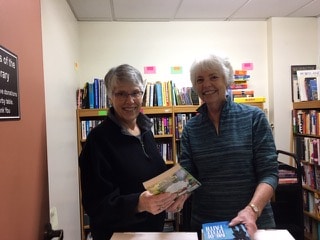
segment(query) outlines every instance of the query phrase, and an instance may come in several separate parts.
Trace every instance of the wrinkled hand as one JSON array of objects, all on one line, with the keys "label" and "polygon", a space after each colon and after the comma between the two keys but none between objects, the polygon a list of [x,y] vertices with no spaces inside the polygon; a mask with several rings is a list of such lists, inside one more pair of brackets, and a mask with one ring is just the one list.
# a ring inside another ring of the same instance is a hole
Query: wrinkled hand
[{"label": "wrinkled hand", "polygon": [[176,197],[174,201],[166,210],[169,212],[179,212],[183,209],[184,203],[188,198],[191,195],[186,193]]},{"label": "wrinkled hand", "polygon": [[155,215],[165,210],[174,203],[175,197],[176,199],[176,194],[170,193],[163,193],[155,195],[152,194],[148,191],[144,191],[139,197],[139,201],[137,209],[139,213],[140,212],[146,211],[151,213]]},{"label": "wrinkled hand", "polygon": [[239,212],[237,216],[231,220],[229,225],[232,226],[234,226],[241,223],[244,224],[251,238],[253,239],[254,235],[257,230],[257,226],[256,223],[257,217],[255,213],[253,212],[251,208],[247,206]]}]

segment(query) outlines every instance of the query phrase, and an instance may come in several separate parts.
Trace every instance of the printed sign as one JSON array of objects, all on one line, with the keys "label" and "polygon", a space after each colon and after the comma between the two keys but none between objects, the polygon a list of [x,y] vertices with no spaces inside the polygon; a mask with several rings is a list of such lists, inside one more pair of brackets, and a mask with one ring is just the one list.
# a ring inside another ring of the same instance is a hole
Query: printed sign
[{"label": "printed sign", "polygon": [[17,56],[8,50],[1,46],[0,47],[0,119],[20,119],[19,99],[18,84],[18,60]]}]

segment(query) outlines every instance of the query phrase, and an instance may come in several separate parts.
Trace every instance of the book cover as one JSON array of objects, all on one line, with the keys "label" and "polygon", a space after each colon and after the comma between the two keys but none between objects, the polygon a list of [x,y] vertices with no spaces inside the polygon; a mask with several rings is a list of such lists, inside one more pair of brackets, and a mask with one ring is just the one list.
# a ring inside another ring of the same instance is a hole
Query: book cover
[{"label": "book cover", "polygon": [[253,102],[265,102],[266,98],[264,97],[236,97],[238,98],[234,98],[234,102],[240,103]]},{"label": "book cover", "polygon": [[89,83],[88,85],[88,89],[89,103],[89,108],[92,109],[94,108],[94,85],[93,83]]},{"label": "book cover", "polygon": [[95,109],[99,108],[100,107],[99,103],[100,99],[99,89],[100,87],[100,83],[98,78],[94,78],[93,87],[93,91],[94,99],[93,104]]},{"label": "book cover", "polygon": [[231,90],[233,98],[240,97],[254,97],[254,90],[250,89],[233,89]]},{"label": "book cover", "polygon": [[298,80],[297,71],[310,70],[314,70],[316,69],[316,65],[292,65],[291,68],[291,83],[292,97],[292,101],[295,102],[299,102],[301,101],[300,92],[299,84]]},{"label": "book cover", "polygon": [[314,212],[317,217],[320,217],[320,194],[316,192],[314,194],[314,203],[315,201],[314,206],[315,204],[314,208]]},{"label": "book cover", "polygon": [[203,240],[250,240],[250,237],[244,225],[242,224],[237,225],[232,227],[229,227],[229,222],[227,221],[223,221],[219,222],[215,222],[202,224],[202,228]]},{"label": "book cover", "polygon": [[318,93],[317,78],[313,77],[306,77],[305,80],[305,84],[307,100],[309,101],[318,100]]},{"label": "book cover", "polygon": [[143,182],[144,188],[154,194],[159,194],[164,192],[177,193],[180,195],[185,193],[189,193],[198,188],[202,184],[178,163],[166,171],[159,175],[147,181]]},{"label": "book cover", "polygon": [[319,91],[320,85],[319,87],[320,81],[320,70],[304,70],[300,71],[297,71],[298,87],[299,85],[300,100],[303,101],[317,100],[320,99],[319,95]]}]

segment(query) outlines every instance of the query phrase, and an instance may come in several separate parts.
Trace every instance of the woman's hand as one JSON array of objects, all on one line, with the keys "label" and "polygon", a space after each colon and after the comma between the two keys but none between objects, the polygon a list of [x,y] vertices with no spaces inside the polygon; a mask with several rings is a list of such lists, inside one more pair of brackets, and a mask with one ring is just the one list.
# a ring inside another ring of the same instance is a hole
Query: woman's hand
[{"label": "woman's hand", "polygon": [[155,215],[165,210],[174,203],[176,196],[176,194],[172,193],[163,193],[155,195],[151,194],[149,191],[145,191],[139,196],[139,200],[137,208],[138,212],[142,212],[145,211],[149,212]]},{"label": "woman's hand", "polygon": [[256,223],[257,217],[256,215],[249,206],[246,206],[245,208],[240,211],[236,217],[231,220],[229,225],[232,226],[234,226],[241,223],[244,224],[251,238],[253,239],[255,232],[257,231],[257,227]]},{"label": "woman's hand", "polygon": [[184,203],[188,198],[191,195],[186,193],[176,197],[174,201],[166,210],[166,211],[171,212],[179,212],[183,209]]}]

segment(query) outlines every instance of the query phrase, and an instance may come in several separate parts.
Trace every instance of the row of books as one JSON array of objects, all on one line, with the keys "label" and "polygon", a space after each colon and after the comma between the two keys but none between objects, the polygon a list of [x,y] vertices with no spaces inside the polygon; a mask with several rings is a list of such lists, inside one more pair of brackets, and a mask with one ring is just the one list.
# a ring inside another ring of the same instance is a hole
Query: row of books
[{"label": "row of books", "polygon": [[162,157],[165,162],[168,161],[172,161],[173,159],[173,152],[172,143],[170,142],[157,142],[157,147]]},{"label": "row of books", "polygon": [[199,98],[198,96],[191,87],[182,87],[181,89],[177,88],[175,84],[171,81],[158,81],[156,82],[148,82],[146,86],[145,93],[143,101],[143,106],[149,107],[156,106],[166,106],[187,105],[199,105]]},{"label": "row of books", "polygon": [[[172,119],[171,117],[163,116],[157,117],[149,116],[151,120],[153,123],[151,130],[152,131],[154,135],[162,135],[173,134],[172,123]],[[180,139],[182,134],[183,129],[189,119],[190,119],[195,115],[191,113],[177,113],[175,116],[175,124],[176,128],[175,131],[175,135],[176,139]]]},{"label": "row of books", "polygon": [[320,193],[307,191],[308,190],[303,190],[303,210],[315,215],[316,216],[320,218]]},{"label": "row of books", "polygon": [[82,140],[86,140],[89,133],[93,128],[100,124],[103,120],[82,120],[81,123],[81,138]]},{"label": "row of books", "polygon": [[176,114],[175,119],[176,132],[175,133],[176,139],[180,139],[182,134],[183,129],[187,122],[187,121],[193,117],[193,114],[191,113],[178,113],[180,114]]},{"label": "row of books", "polygon": [[300,162],[302,161],[305,162],[317,165],[320,165],[319,161],[320,143],[320,139],[316,138],[308,137],[304,137],[300,136],[295,138],[295,148],[297,157]]},{"label": "row of books", "polygon": [[320,170],[319,166],[310,164],[304,164],[303,167],[303,176],[302,181],[304,185],[310,188],[320,191]]},{"label": "row of books", "polygon": [[304,218],[304,229],[305,235],[306,235],[309,237],[305,239],[320,239],[320,222],[312,221],[312,219],[310,217],[306,216]]},{"label": "row of books", "polygon": [[107,98],[107,95],[105,83],[103,79],[94,78],[93,82],[86,82],[83,88],[81,88],[77,89],[76,94],[77,109],[91,109],[106,108],[112,106]]},{"label": "row of books", "polygon": [[160,135],[173,134],[172,127],[172,118],[170,117],[165,116],[161,116],[159,117],[150,117],[150,119],[153,123],[151,130],[152,131],[154,135]]},{"label": "row of books", "polygon": [[[172,81],[161,82],[159,81],[155,83],[148,82],[146,85],[145,93],[143,97],[143,105],[148,107],[153,106],[165,106],[188,105],[199,105],[200,100],[197,94],[193,91],[192,87],[183,87],[179,90]],[[103,79],[94,78],[93,82],[86,82],[83,88],[77,89],[76,94],[76,101],[78,109],[88,109],[107,108],[111,106],[109,99],[107,97],[107,93],[105,84]]]},{"label": "row of books", "polygon": [[298,109],[300,110],[293,109],[292,112],[292,119],[293,133],[300,134],[316,135],[320,135],[320,111],[318,110],[313,109],[309,110],[304,110]]}]

